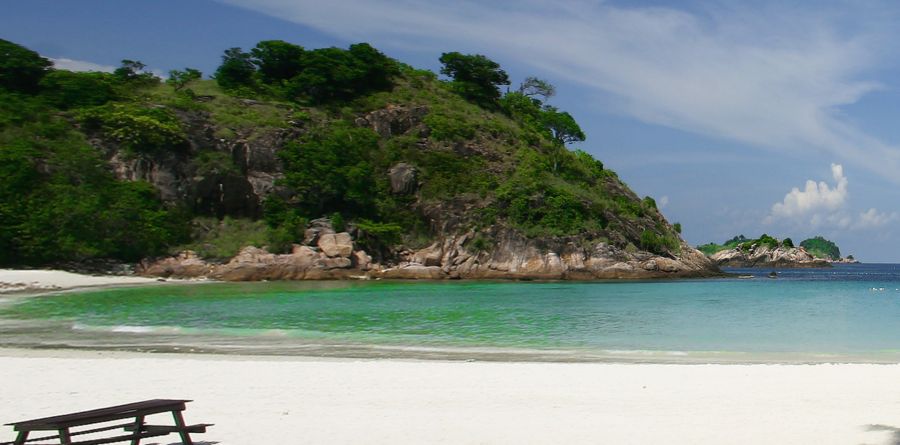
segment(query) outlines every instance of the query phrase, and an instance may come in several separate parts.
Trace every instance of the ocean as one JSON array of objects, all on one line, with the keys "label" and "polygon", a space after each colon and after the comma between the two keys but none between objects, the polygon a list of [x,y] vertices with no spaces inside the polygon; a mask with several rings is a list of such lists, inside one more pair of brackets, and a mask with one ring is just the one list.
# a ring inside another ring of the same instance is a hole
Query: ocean
[{"label": "ocean", "polygon": [[588,361],[704,363],[806,363],[837,362],[900,363],[900,264],[856,264],[824,269],[777,269],[778,279],[767,278],[770,269],[729,269],[744,278],[660,281],[546,282],[492,282],[470,281],[424,282],[372,281],[171,284],[50,294],[32,297],[8,297],[0,301],[0,347],[86,349],[330,357],[529,361]]}]

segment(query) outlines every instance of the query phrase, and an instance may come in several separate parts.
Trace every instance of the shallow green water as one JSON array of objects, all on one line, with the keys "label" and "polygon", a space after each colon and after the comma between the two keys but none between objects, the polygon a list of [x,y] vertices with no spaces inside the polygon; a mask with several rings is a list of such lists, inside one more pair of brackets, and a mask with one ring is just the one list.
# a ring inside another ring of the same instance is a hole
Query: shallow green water
[{"label": "shallow green water", "polygon": [[224,352],[365,356],[428,356],[452,358],[490,354],[522,355],[527,358],[584,359],[686,357],[730,359],[827,360],[900,361],[900,274],[895,266],[840,267],[829,271],[784,271],[778,281],[764,278],[654,282],[550,283],[493,282],[361,282],[168,285],[74,293],[23,299],[0,306],[0,345],[39,347],[56,346],[162,350],[189,349]]}]

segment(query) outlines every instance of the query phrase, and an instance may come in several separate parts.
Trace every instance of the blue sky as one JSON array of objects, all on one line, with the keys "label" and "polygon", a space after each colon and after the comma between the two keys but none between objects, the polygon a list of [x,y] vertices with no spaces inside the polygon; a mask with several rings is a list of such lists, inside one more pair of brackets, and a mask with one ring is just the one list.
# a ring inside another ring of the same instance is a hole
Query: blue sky
[{"label": "blue sky", "polygon": [[900,202],[897,191],[900,184],[900,57],[900,3],[888,1],[814,1],[806,2],[526,0],[512,1],[351,0],[127,0],[7,1],[0,22],[0,37],[23,44],[66,67],[108,69],[126,58],[140,60],[159,72],[189,66],[213,73],[224,49],[236,46],[250,48],[259,40],[282,39],[311,48],[367,41],[389,55],[417,67],[439,70],[438,58],[445,50],[484,54],[500,63],[516,83],[530,74],[552,81],[559,92],[550,102],[574,115],[589,137],[580,146],[612,168],[640,195],[654,196],[670,221],[683,223],[685,238],[692,244],[724,240],[736,234],[790,236],[796,241],[819,233],[838,242],[844,252],[868,262],[900,261]]}]

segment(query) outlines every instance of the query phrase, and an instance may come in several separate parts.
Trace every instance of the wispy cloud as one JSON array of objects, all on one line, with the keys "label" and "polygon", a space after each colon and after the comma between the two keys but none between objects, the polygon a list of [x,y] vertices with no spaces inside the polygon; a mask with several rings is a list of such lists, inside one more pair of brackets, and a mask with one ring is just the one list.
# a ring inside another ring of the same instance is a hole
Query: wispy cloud
[{"label": "wispy cloud", "polygon": [[670,201],[668,195],[663,195],[665,196],[660,197],[658,201],[658,205],[660,209],[663,209],[667,207]]},{"label": "wispy cloud", "polygon": [[[112,73],[117,68],[116,66],[104,65],[86,61],[63,58],[47,58],[53,63],[55,68],[72,71],[85,72],[91,71]],[[162,79],[168,79],[168,74],[159,69],[148,68],[145,70]]]},{"label": "wispy cloud", "polygon": [[874,208],[870,208],[868,211],[860,213],[859,217],[856,223],[856,228],[864,229],[868,229],[881,227],[898,220],[900,217],[897,212],[885,213],[879,212]]},{"label": "wispy cloud", "polygon": [[55,68],[73,71],[85,71],[112,72],[117,68],[115,66],[103,65],[90,62],[65,58],[48,58],[53,63]]},{"label": "wispy cloud", "polygon": [[900,183],[900,150],[862,131],[843,117],[840,108],[881,87],[867,78],[866,74],[882,58],[878,48],[884,47],[877,15],[868,10],[873,4],[844,3],[850,14],[833,14],[820,4],[815,8],[743,7],[718,7],[697,12],[664,7],[620,7],[608,2],[531,0],[498,2],[401,0],[221,0],[309,26],[347,39],[374,41],[389,47],[410,49],[480,51],[496,58],[532,65],[539,72],[580,83],[611,101],[612,110],[648,122],[776,150],[801,150],[827,153]]}]

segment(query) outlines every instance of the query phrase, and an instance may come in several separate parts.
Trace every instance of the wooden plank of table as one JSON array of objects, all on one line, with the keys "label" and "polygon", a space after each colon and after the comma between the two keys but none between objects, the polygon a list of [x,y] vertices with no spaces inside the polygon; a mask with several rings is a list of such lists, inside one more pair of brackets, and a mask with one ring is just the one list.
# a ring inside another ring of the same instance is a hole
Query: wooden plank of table
[{"label": "wooden plank of table", "polygon": [[[96,445],[127,441],[134,438],[134,434],[128,434],[117,436],[76,442],[77,445]],[[142,432],[140,436],[142,438],[147,438],[167,435],[169,432]]]},{"label": "wooden plank of table", "polygon": [[170,411],[183,411],[188,400],[153,399],[145,401],[86,411],[6,424],[14,427],[16,431],[35,430],[54,430],[59,428],[96,423],[132,417],[143,416]]}]

